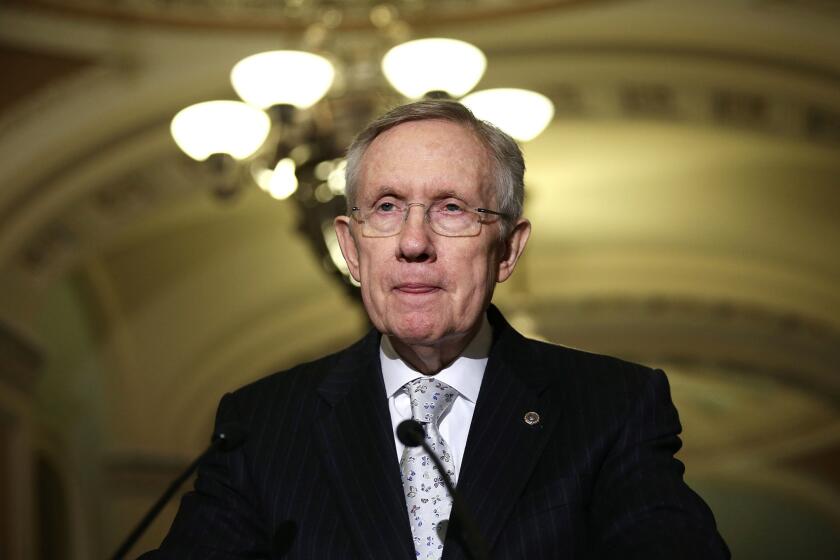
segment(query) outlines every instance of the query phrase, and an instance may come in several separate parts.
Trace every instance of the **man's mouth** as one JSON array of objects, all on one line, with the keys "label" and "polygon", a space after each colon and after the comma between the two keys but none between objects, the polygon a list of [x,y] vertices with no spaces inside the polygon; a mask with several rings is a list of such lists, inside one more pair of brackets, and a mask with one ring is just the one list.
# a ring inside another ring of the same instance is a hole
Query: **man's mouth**
[{"label": "man's mouth", "polygon": [[437,286],[423,283],[404,283],[396,286],[395,288],[397,291],[409,294],[424,294],[431,293],[439,289]]}]

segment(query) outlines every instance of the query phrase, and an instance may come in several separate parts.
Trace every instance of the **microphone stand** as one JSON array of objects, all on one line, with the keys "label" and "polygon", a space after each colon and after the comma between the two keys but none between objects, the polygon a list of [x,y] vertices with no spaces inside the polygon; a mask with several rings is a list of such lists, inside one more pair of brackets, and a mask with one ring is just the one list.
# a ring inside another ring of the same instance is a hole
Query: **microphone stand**
[{"label": "microphone stand", "polygon": [[171,498],[185,481],[189,478],[205,458],[218,450],[225,452],[231,451],[238,447],[244,442],[246,435],[242,429],[234,425],[230,425],[216,432],[209,447],[199,456],[174,480],[126,538],[111,558],[111,560],[122,560]]},{"label": "microphone stand", "polygon": [[407,420],[400,423],[397,428],[397,436],[404,445],[411,447],[421,446],[430,457],[442,476],[445,485],[453,501],[454,518],[460,522],[462,535],[468,556],[474,560],[489,560],[489,553],[487,544],[480,532],[471,514],[467,509],[451,481],[439,457],[432,450],[425,440],[425,433],[420,423],[414,420]]}]

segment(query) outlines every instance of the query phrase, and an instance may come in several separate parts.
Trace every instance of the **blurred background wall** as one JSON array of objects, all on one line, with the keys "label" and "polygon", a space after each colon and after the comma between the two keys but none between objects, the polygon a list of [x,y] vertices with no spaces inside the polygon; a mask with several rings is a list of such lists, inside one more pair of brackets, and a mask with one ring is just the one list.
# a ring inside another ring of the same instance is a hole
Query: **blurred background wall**
[{"label": "blurred background wall", "polygon": [[[488,55],[488,69],[479,87],[517,86],[538,90],[555,102],[556,116],[543,134],[525,145],[532,240],[516,274],[496,294],[496,302],[519,329],[533,336],[666,368],[683,422],[687,479],[710,503],[737,559],[840,559],[840,5],[816,0],[416,1],[396,3],[402,37],[446,36],[471,41]],[[264,374],[340,348],[367,330],[363,310],[312,237],[311,211],[297,199],[275,200],[254,186],[222,198],[205,175],[178,150],[169,133],[169,121],[182,107],[201,100],[236,98],[227,77],[232,64],[249,53],[319,42],[344,64],[345,78],[331,93],[331,125],[352,116],[367,83],[377,84],[382,30],[357,14],[376,5],[370,2],[17,0],[0,6],[0,532],[0,558],[69,559],[106,558],[176,473],[206,445],[219,396]],[[137,551],[159,543],[175,512],[170,506]],[[366,107],[389,104],[371,84]]]}]

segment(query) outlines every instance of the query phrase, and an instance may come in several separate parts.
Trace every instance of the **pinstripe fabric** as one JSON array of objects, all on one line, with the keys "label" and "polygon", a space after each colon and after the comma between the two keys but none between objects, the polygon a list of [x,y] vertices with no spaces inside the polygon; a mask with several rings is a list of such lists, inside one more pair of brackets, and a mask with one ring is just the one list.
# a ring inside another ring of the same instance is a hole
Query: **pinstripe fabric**
[{"label": "pinstripe fabric", "polygon": [[[492,306],[488,313],[494,328],[494,343],[473,417],[458,486],[490,545],[493,558],[564,559],[714,559],[730,557],[705,503],[682,482],[683,465],[672,456],[679,448],[680,425],[663,373],[619,360],[523,339]],[[229,454],[215,456],[200,468],[195,490],[184,497],[174,524],[161,547],[143,559],[223,559],[264,558],[340,559],[359,558],[410,559],[414,553],[378,359],[378,335],[373,332],[357,344],[336,354],[259,381],[221,399],[217,421],[239,420],[249,429],[249,438],[241,448]],[[444,560],[466,558],[456,531],[448,532]],[[522,420],[525,412],[538,411],[541,422],[531,427]],[[292,525],[296,533],[290,541],[275,538]]]}]

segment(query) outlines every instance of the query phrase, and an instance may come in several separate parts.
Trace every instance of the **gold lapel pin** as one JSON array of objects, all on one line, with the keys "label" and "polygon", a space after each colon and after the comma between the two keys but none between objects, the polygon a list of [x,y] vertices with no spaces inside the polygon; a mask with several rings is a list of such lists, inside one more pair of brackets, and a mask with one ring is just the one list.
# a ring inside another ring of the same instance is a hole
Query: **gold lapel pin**
[{"label": "gold lapel pin", "polygon": [[530,426],[536,425],[540,421],[540,417],[538,413],[533,411],[529,411],[524,416],[524,422]]}]

